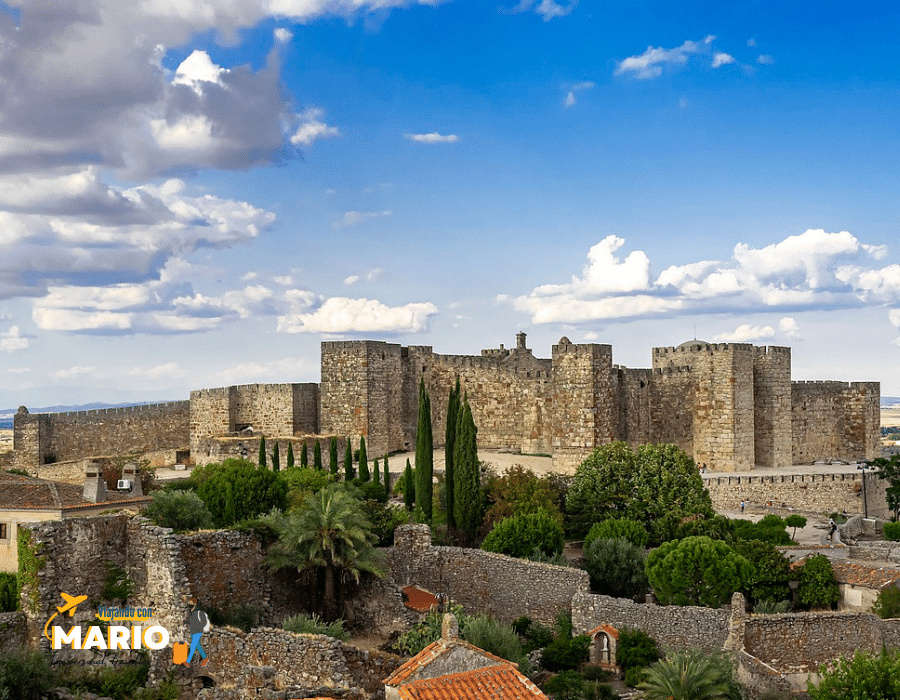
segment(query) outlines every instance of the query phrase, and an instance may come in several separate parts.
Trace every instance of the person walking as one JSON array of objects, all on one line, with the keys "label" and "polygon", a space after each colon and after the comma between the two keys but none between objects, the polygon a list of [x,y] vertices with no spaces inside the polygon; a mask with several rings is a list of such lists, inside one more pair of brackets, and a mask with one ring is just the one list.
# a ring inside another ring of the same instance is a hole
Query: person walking
[{"label": "person walking", "polygon": [[740,502],[740,508],[741,514],[743,514],[745,509],[745,501],[742,499]]},{"label": "person walking", "polygon": [[197,609],[195,600],[194,607],[189,618],[189,627],[191,634],[191,646],[186,660],[184,665],[189,667],[195,651],[198,652],[202,660],[200,666],[205,667],[209,660],[207,654],[200,643],[200,640],[203,634],[211,629],[211,624],[206,613],[201,610]]}]

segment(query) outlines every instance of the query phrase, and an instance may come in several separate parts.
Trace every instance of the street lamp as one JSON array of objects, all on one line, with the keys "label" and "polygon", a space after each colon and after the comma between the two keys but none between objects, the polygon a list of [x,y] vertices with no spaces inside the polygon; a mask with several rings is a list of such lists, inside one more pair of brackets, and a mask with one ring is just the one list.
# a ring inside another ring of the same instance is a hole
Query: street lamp
[{"label": "street lamp", "polygon": [[863,460],[856,468],[862,472],[862,486],[864,506],[864,517],[868,518],[867,504],[866,481],[866,472],[869,467],[868,463]]}]

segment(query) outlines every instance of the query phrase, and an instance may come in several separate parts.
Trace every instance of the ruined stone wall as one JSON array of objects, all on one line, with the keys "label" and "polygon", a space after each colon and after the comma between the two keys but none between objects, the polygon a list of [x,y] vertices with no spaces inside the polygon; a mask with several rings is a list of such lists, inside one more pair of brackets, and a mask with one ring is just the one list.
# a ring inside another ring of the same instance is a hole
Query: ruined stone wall
[{"label": "ruined stone wall", "polygon": [[151,405],[104,409],[78,412],[33,415],[17,413],[14,419],[16,464],[19,468],[30,469],[46,462],[65,461],[96,455],[122,455],[152,451],[165,447],[180,448],[189,445],[190,404],[186,401]]},{"label": "ruined stone wall", "polygon": [[868,460],[880,456],[880,384],[872,382],[852,382],[823,381],[819,382],[792,382],[792,393],[793,463],[798,464],[807,464],[835,459],[856,460]]},{"label": "ruined stone wall", "polygon": [[753,363],[754,421],[754,439],[755,463],[760,466],[775,467],[790,467],[792,463],[791,373],[791,350],[786,347],[756,347]]},{"label": "ruined stone wall", "polygon": [[672,649],[697,648],[711,652],[721,650],[728,636],[729,620],[729,608],[717,609],[686,606],[663,606],[652,604],[640,604],[630,600],[592,594],[585,591],[575,594],[572,600],[573,633],[578,634],[587,633],[599,625],[608,624],[617,628],[628,627],[642,630],[654,638],[661,646]]},{"label": "ruined stone wall", "polygon": [[560,610],[569,610],[574,593],[589,590],[589,577],[583,570],[528,561],[480,550],[431,546],[431,530],[425,525],[400,526],[395,532],[395,547],[390,551],[389,558],[392,579],[398,586],[415,585],[436,593],[443,593],[464,606],[468,613],[486,612],[508,623],[523,614],[546,624],[553,624]]},{"label": "ruined stone wall", "polygon": [[[845,511],[849,514],[863,513],[862,484],[862,474],[855,472],[849,473],[751,475],[708,477],[704,478],[704,483],[711,496],[713,507],[719,510],[735,510],[742,499],[753,509],[771,504],[773,508],[789,508],[803,513],[816,514],[827,514]],[[885,497],[885,483],[870,473],[866,477],[866,494],[869,516],[882,516],[889,514]]]},{"label": "ruined stone wall", "polygon": [[553,380],[551,434],[551,449],[554,459],[554,468],[560,471],[570,471],[577,467],[597,446],[611,442],[616,434],[618,413],[612,383],[612,348],[608,345],[587,344],[575,345],[562,338],[559,345],[554,345],[552,354]]},{"label": "ruined stone wall", "polygon": [[25,646],[26,642],[25,625],[26,621],[24,613],[19,611],[15,612],[0,613],[0,654],[7,654],[15,652]]}]

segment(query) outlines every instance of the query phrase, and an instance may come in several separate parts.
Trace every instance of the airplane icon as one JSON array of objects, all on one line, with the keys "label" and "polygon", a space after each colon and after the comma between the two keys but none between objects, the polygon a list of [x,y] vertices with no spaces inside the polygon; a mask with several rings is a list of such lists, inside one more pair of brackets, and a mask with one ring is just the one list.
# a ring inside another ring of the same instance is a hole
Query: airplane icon
[{"label": "airplane icon", "polygon": [[78,596],[77,597],[71,596],[64,592],[61,592],[61,595],[65,601],[65,605],[61,607],[57,606],[57,609],[59,613],[69,612],[70,617],[74,616],[78,604],[85,601],[88,597],[86,595]]}]

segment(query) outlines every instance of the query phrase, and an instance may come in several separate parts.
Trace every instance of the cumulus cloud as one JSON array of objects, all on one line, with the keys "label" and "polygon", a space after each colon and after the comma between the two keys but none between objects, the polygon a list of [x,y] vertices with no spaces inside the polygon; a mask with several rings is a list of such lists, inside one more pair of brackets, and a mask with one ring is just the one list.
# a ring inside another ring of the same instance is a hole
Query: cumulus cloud
[{"label": "cumulus cloud", "polygon": [[374,219],[385,217],[392,215],[391,211],[387,210],[368,212],[363,212],[351,210],[344,213],[343,216],[333,225],[341,227],[355,226]]},{"label": "cumulus cloud", "polygon": [[757,58],[756,63],[763,65],[771,65],[775,63],[775,60],[773,56],[765,54],[762,54]]},{"label": "cumulus cloud", "polygon": [[134,368],[127,373],[132,376],[157,380],[174,379],[186,376],[186,371],[180,367],[178,363],[173,361],[150,367],[146,367]]},{"label": "cumulus cloud", "polygon": [[715,69],[725,65],[736,63],[736,59],[732,56],[726,53],[722,52],[714,52],[713,58],[711,67]]},{"label": "cumulus cloud", "polygon": [[437,132],[430,132],[432,133],[410,134],[405,134],[405,137],[410,140],[420,143],[430,144],[441,143],[455,143],[459,141],[458,135],[454,134],[443,135]]},{"label": "cumulus cloud", "polygon": [[577,102],[576,94],[578,93],[595,87],[595,83],[591,81],[582,81],[569,87],[563,103],[565,107],[573,107]]},{"label": "cumulus cloud", "polygon": [[270,382],[297,381],[300,375],[307,372],[311,369],[307,361],[293,357],[267,362],[249,361],[240,363],[221,372],[219,376],[221,384],[228,385],[250,383]]},{"label": "cumulus cloud", "polygon": [[563,5],[552,0],[522,0],[513,10],[513,12],[526,12],[533,11],[542,17],[545,23],[557,17],[564,17],[571,13],[577,5],[577,0],[573,0],[567,5]]},{"label": "cumulus cloud", "polygon": [[73,366],[73,367],[57,371],[53,376],[58,379],[68,379],[84,377],[97,377],[101,375],[95,366]]},{"label": "cumulus cloud", "polygon": [[293,37],[293,33],[289,30],[283,27],[279,27],[274,30],[273,35],[276,40],[281,43],[286,43],[290,41]]},{"label": "cumulus cloud", "polygon": [[715,40],[715,36],[709,35],[701,41],[686,41],[681,45],[671,49],[649,46],[643,54],[626,58],[619,62],[615,71],[615,75],[630,75],[639,79],[648,79],[660,76],[665,66],[684,66],[691,55],[706,53],[710,50],[711,43]]},{"label": "cumulus cloud", "polygon": [[344,284],[349,286],[361,281],[371,282],[379,279],[384,275],[384,270],[377,268],[373,268],[361,274],[347,276],[343,281]]},{"label": "cumulus cloud", "polygon": [[302,145],[307,146],[320,139],[333,138],[341,135],[337,127],[329,126],[320,119],[324,116],[324,110],[312,108],[298,115],[300,125],[290,139],[291,143],[295,145]]},{"label": "cumulus cloud", "polygon": [[734,342],[743,343],[771,338],[775,336],[775,330],[772,326],[768,325],[763,326],[746,324],[741,324],[733,331],[720,334],[714,336],[713,340],[721,342]]},{"label": "cumulus cloud", "polygon": [[278,317],[277,331],[288,333],[299,333],[314,332],[334,334],[342,334],[356,332],[385,333],[417,333],[426,331],[433,316],[437,315],[437,308],[430,302],[408,304],[396,307],[389,307],[376,300],[332,297],[317,305],[304,298],[296,309],[289,313]]},{"label": "cumulus cloud", "polygon": [[6,331],[0,333],[0,351],[10,353],[20,350],[23,350],[29,347],[29,342],[28,338],[22,335],[19,326],[13,325]]},{"label": "cumulus cloud", "polygon": [[[761,248],[737,243],[732,261],[700,261],[667,267],[653,280],[649,258],[641,251],[633,251],[623,260],[614,253],[625,244],[623,240],[611,235],[591,248],[583,272],[565,284],[546,284],[535,287],[529,294],[516,297],[501,295],[498,300],[530,315],[533,323],[563,323],[582,324],[611,319],[629,319],[687,313],[757,312],[761,311],[859,307],[900,303],[900,264],[873,268],[870,263],[883,253],[880,247],[863,244],[849,232],[828,233],[817,228]],[[747,325],[720,337],[730,339],[752,335],[759,338],[768,337],[770,326]],[[788,337],[800,337],[795,319],[786,316],[778,323],[778,331]]]}]

